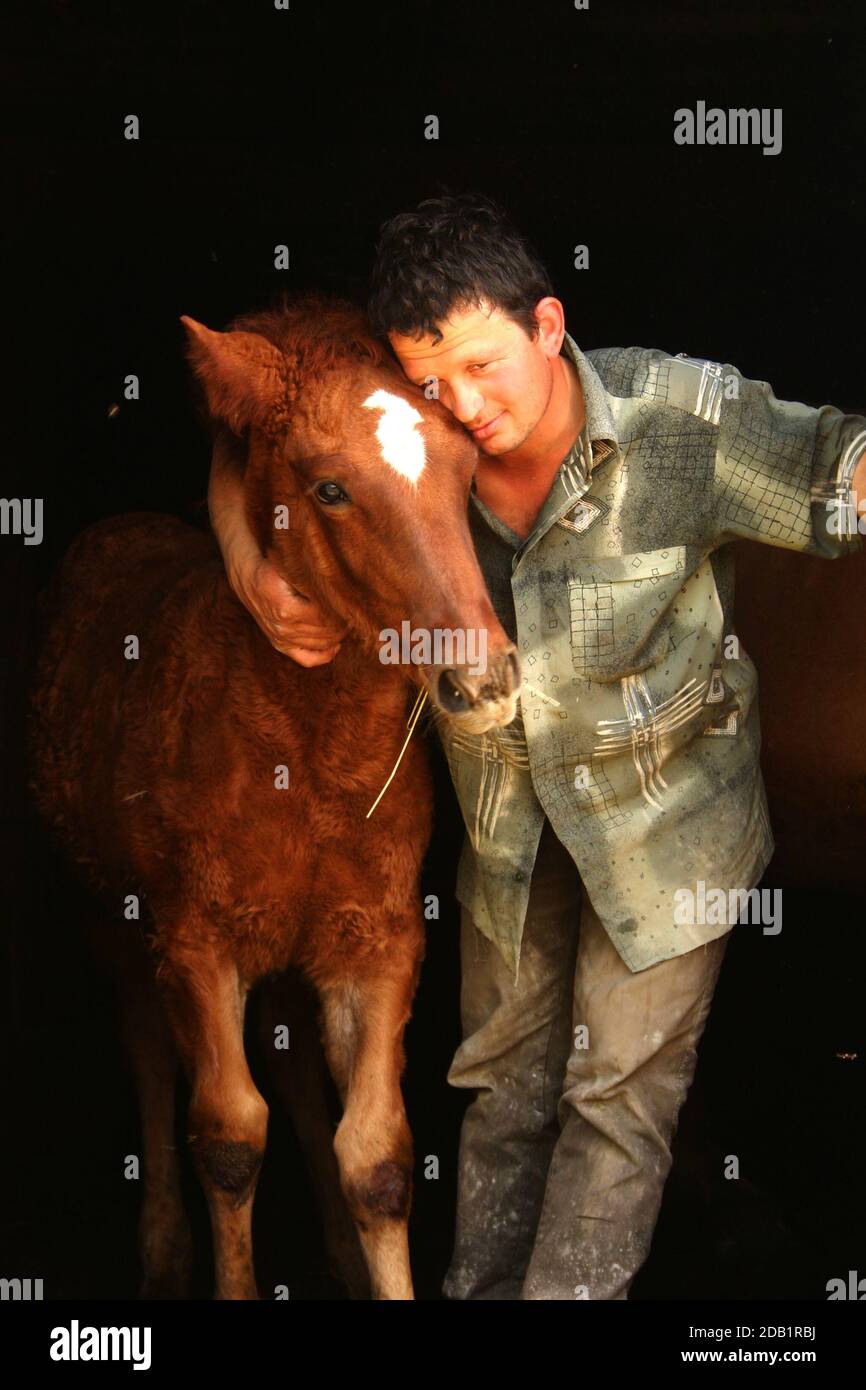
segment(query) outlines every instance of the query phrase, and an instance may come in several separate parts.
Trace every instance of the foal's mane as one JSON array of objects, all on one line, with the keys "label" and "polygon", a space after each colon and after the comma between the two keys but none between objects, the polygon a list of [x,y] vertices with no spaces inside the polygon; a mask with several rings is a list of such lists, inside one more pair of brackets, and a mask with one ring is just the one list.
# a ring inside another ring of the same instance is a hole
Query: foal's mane
[{"label": "foal's mane", "polygon": [[394,366],[394,360],[382,342],[373,336],[364,311],[347,301],[315,293],[308,293],[291,300],[285,293],[281,302],[269,308],[237,316],[229,325],[230,330],[257,333],[273,344],[286,358],[289,368],[289,401],[302,396],[329,371],[354,363]]}]

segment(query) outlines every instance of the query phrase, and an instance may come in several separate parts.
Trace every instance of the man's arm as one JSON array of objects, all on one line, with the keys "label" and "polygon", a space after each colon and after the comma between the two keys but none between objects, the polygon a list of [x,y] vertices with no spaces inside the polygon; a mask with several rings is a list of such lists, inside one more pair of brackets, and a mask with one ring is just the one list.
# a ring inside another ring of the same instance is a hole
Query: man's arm
[{"label": "man's arm", "polygon": [[714,541],[746,538],[831,559],[863,549],[856,504],[866,502],[866,416],[845,413],[830,404],[815,408],[796,401],[778,400],[768,382],[745,378],[730,364],[722,365],[724,388],[716,446],[711,510]]},{"label": "man's arm", "polygon": [[247,523],[244,504],[243,461],[235,436],[221,429],[214,442],[208,492],[208,501],[211,523],[222,553],[230,585],[275,648],[305,667],[319,666],[333,660],[346,633],[329,628],[317,605],[288,585],[276,568],[261,552]]}]

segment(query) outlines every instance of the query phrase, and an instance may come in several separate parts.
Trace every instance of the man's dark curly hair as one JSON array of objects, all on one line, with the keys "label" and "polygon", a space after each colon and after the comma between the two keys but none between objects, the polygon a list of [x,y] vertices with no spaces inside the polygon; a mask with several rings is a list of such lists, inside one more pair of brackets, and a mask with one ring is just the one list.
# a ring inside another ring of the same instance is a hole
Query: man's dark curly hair
[{"label": "man's dark curly hair", "polygon": [[368,313],[374,332],[383,337],[391,331],[417,339],[429,334],[437,342],[442,337],[439,327],[453,311],[480,306],[483,300],[507,314],[533,339],[538,329],[533,310],[540,299],[553,293],[548,272],[532,248],[518,232],[503,209],[487,197],[470,193],[426,199],[412,212],[398,214],[382,225],[372,275]]}]

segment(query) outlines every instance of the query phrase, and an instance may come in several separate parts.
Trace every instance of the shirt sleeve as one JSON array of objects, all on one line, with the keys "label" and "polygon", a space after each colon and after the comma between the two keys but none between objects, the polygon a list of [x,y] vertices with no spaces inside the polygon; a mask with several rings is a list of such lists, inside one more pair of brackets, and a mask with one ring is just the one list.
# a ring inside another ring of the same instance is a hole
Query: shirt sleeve
[{"label": "shirt sleeve", "polygon": [[[732,364],[721,365],[716,384],[720,393],[719,428],[713,480],[713,519],[719,543],[740,537],[830,558],[862,550],[852,478],[861,453],[866,449],[866,417],[845,413],[828,404],[816,409],[802,403],[778,400],[768,382],[746,379]],[[866,505],[860,523],[866,531]]]}]

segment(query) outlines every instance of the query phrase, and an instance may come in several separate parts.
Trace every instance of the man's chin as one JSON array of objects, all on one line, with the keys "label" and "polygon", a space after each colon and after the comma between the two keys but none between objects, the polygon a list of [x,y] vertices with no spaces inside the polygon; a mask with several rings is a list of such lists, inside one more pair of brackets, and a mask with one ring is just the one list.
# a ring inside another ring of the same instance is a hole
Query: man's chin
[{"label": "man's chin", "polygon": [[495,431],[488,440],[477,441],[478,448],[481,453],[489,457],[498,458],[506,457],[523,447],[533,430],[526,430],[522,431],[509,420],[508,424]]},{"label": "man's chin", "polygon": [[481,453],[493,457],[501,456],[510,452],[516,447],[508,432],[502,431],[494,434],[488,441],[478,441],[478,447]]}]

